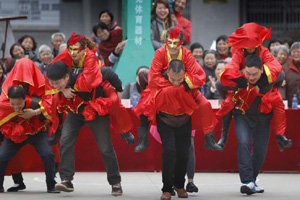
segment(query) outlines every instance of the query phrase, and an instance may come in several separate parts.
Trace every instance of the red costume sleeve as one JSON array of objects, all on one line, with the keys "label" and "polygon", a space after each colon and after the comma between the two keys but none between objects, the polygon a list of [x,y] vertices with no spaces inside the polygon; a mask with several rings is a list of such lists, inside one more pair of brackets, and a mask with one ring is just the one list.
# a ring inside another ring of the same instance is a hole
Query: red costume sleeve
[{"label": "red costume sleeve", "polygon": [[[240,72],[241,69],[244,69],[244,65],[245,59],[243,49],[239,48],[233,48],[233,55],[231,63],[226,64],[226,65],[223,72],[220,77],[220,79],[221,83],[225,86],[235,87],[237,85],[236,84],[232,79],[238,78],[242,76]],[[277,77],[282,70],[282,66],[280,64],[275,58],[269,51],[268,49],[262,46],[258,47],[259,52],[259,56],[262,60],[264,66],[264,70],[268,78],[268,82],[269,84],[273,82],[277,79]]]},{"label": "red costume sleeve", "polygon": [[[162,71],[167,69],[169,64],[168,61],[167,50],[165,44],[164,46],[157,50],[156,51],[153,59],[151,65],[148,76],[149,80],[149,85],[150,89],[159,89],[164,87],[171,86],[171,83],[162,75]],[[188,86],[192,89],[197,88],[205,84],[206,78],[205,72],[203,70],[192,55],[191,52],[184,47],[182,47],[182,57],[181,59],[184,64],[186,71],[185,81],[187,82]]]},{"label": "red costume sleeve", "polygon": [[83,63],[84,70],[83,71],[78,77],[75,84],[74,89],[78,91],[87,92],[91,92],[93,88],[94,88],[98,86],[102,83],[102,75],[100,70],[99,61],[99,60],[93,52],[87,48],[86,51],[86,56]]}]

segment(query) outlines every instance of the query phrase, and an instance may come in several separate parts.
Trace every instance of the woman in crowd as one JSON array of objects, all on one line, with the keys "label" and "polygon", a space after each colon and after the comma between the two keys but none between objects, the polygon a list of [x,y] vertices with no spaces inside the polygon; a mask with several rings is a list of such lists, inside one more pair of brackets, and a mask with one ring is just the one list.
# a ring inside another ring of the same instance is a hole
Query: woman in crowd
[{"label": "woman in crowd", "polygon": [[218,91],[217,92],[216,85],[216,81],[219,80],[220,75],[224,67],[227,62],[223,60],[218,60],[220,61],[217,61],[215,72],[215,78],[210,76],[207,78],[209,78],[209,82],[208,80],[207,85],[205,93],[205,97],[208,99],[220,99],[222,98]]},{"label": "woman in crowd", "polygon": [[151,11],[151,38],[153,46],[155,50],[161,47],[165,44],[165,36],[168,29],[174,25],[171,19],[171,17],[169,5],[167,1],[165,0],[157,0],[154,5]]},{"label": "woman in crowd", "polygon": [[207,50],[204,52],[203,61],[203,65],[202,67],[205,72],[206,76],[206,82],[210,81],[209,80],[209,78],[207,77],[212,76],[210,77],[215,78],[215,69],[217,61],[217,52],[213,50]]},{"label": "woman in crowd", "polygon": [[40,69],[44,76],[46,74],[46,70],[48,66],[52,60],[53,59],[53,55],[50,47],[44,44],[42,45],[41,45],[38,51],[38,53],[39,61],[40,61],[37,65],[39,69]]},{"label": "woman in crowd", "polygon": [[201,66],[203,66],[203,57],[204,47],[199,43],[193,43],[190,47],[190,52],[191,50],[192,54],[196,60],[200,65]]},{"label": "woman in crowd", "polygon": [[219,36],[216,40],[216,47],[217,53],[220,59],[225,60],[228,62],[230,61],[232,56],[231,55],[230,49],[227,41],[227,37],[226,35],[223,35]]},{"label": "woman in crowd", "polygon": [[25,54],[27,54],[29,59],[35,62],[36,61],[38,61],[38,58],[35,52],[36,48],[37,48],[37,44],[35,40],[32,36],[28,35],[25,35],[20,38],[19,37],[18,43],[20,43],[25,49]]}]

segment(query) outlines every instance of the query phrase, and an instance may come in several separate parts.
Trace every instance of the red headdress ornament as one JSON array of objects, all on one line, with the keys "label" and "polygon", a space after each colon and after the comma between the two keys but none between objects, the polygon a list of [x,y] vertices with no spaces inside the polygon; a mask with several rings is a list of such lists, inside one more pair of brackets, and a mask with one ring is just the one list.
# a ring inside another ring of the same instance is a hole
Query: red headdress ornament
[{"label": "red headdress ornament", "polygon": [[171,48],[178,47],[181,45],[182,45],[183,42],[184,41],[179,38],[181,33],[181,28],[177,26],[176,26],[172,28],[169,28],[169,33],[168,38],[164,39],[166,40],[166,45]]},{"label": "red headdress ornament", "polygon": [[172,28],[169,28],[169,38],[172,39],[176,39],[180,36],[181,30],[181,28],[177,26],[175,26],[172,31]]},{"label": "red headdress ornament", "polygon": [[70,45],[75,45],[77,42],[83,38],[85,37],[83,36],[81,36],[75,37],[76,34],[73,30],[69,44]]},{"label": "red headdress ornament", "polygon": [[271,28],[269,29],[265,27],[261,26],[256,23],[246,23],[241,27],[239,28],[227,38],[228,41],[230,46],[240,48],[254,48],[262,44],[263,41],[271,38]]}]

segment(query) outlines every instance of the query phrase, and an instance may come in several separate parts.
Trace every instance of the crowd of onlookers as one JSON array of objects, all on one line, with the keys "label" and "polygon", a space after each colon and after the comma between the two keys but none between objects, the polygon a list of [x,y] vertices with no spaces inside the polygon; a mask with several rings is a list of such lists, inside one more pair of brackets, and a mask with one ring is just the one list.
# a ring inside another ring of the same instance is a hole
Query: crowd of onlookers
[{"label": "crowd of onlookers", "polygon": [[[232,54],[231,49],[228,44],[226,35],[221,35],[213,41],[210,49],[206,49],[198,42],[191,44],[192,32],[192,27],[191,22],[182,16],[182,12],[185,8],[186,4],[186,0],[156,0],[153,4],[151,11],[151,38],[153,46],[155,50],[161,47],[165,44],[165,35],[169,27],[178,26],[182,28],[184,36],[183,44],[190,47],[190,50],[199,64],[204,70],[206,74],[206,85],[201,90],[208,99],[218,99],[221,98],[216,89],[215,84],[224,66],[231,61]],[[34,38],[29,35],[25,35],[18,39],[16,43],[11,46],[10,51],[10,56],[5,63],[0,62],[1,67],[0,72],[0,80],[1,86],[5,78],[5,74],[9,73],[17,60],[26,57],[34,61],[44,75],[48,65],[54,57],[66,49],[66,36],[62,33],[54,33],[51,37],[51,43],[52,47],[42,44],[37,49],[37,44]],[[283,99],[287,99],[290,108],[293,95],[296,94],[300,97],[299,93],[300,77],[299,69],[300,65],[300,42],[293,43],[292,39],[288,38],[283,39],[277,38],[273,38],[269,41],[268,48],[269,50],[283,67],[286,77],[284,82],[280,90]],[[108,10],[102,10],[99,15],[99,21],[92,29],[91,39],[97,44],[97,56],[104,62],[105,66],[113,67],[123,50],[126,44],[126,40],[122,40],[122,29],[114,19],[114,15]],[[126,94],[126,98],[132,98],[133,94]]]}]

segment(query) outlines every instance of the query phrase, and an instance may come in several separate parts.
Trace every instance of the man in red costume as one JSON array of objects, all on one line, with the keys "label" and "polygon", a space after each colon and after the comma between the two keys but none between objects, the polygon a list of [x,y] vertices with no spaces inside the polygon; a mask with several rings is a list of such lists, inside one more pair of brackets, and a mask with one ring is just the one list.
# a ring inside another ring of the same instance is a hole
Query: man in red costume
[{"label": "man in red costume", "polygon": [[[148,75],[149,81],[148,90],[153,94],[149,96],[148,99],[154,96],[156,92],[161,92],[165,98],[160,101],[155,100],[155,109],[153,113],[144,113],[151,121],[155,121],[155,115],[157,111],[161,111],[177,115],[185,113],[192,116],[192,121],[193,129],[200,130],[205,134],[206,143],[205,144],[206,149],[220,150],[220,146],[215,143],[213,133],[217,121],[214,115],[210,104],[206,98],[199,92],[198,88],[205,84],[205,78],[206,76],[203,70],[199,65],[189,50],[182,46],[183,40],[183,32],[178,26],[169,29],[166,35],[166,45],[157,50],[152,61],[150,70]],[[173,59],[177,59],[183,62],[185,69],[185,76],[180,88],[184,88],[184,90],[175,89],[170,90],[166,88],[172,84],[164,77],[169,64]],[[143,106],[142,110],[146,110],[146,112],[150,112]],[[141,105],[143,102],[149,100],[141,100]],[[172,104],[167,104],[164,102],[172,102]]]},{"label": "man in red costume", "polygon": [[[245,65],[244,63],[247,56],[251,55],[255,55],[259,56],[262,60],[263,64],[263,70],[266,75],[256,83],[261,88],[276,81],[277,77],[282,71],[282,67],[280,64],[269,51],[269,50],[261,45],[264,40],[271,38],[271,30],[261,26],[255,23],[246,23],[229,36],[228,39],[229,44],[232,48],[232,61],[225,66],[224,70],[220,76],[220,80],[216,84],[218,90],[221,96],[225,99],[228,90],[233,90],[235,91],[239,88],[247,88],[247,80],[245,80],[240,70],[244,69]],[[284,106],[281,100],[277,102],[281,105],[274,108],[274,116],[272,120],[272,124],[276,124],[278,132],[278,135],[282,135],[285,131],[286,123],[286,118],[284,112]],[[223,117],[222,124],[222,134],[218,144],[224,148],[227,141],[229,128],[232,116],[232,112],[230,112]],[[280,93],[275,89],[274,93],[279,99]],[[225,113],[218,112],[217,116],[223,116]]]},{"label": "man in red costume", "polygon": [[[132,128],[132,122],[129,114],[125,107],[121,104],[119,100],[121,97],[122,87],[114,89],[108,81],[102,81],[102,76],[100,67],[105,67],[103,63],[99,60],[95,54],[95,44],[84,36],[77,35],[74,31],[67,43],[68,47],[65,51],[58,55],[52,62],[53,63],[57,61],[63,61],[69,67],[73,69],[74,73],[77,73],[77,77],[76,82],[73,89],[69,88],[63,92],[65,96],[73,97],[74,96],[73,92],[91,92],[93,88],[98,87],[101,83],[101,86],[106,97],[109,97],[112,101],[112,106],[109,107],[109,115],[112,126],[118,134],[119,132],[122,139],[126,139],[126,141],[129,145],[133,145],[135,142],[134,136],[129,132]],[[46,77],[46,94],[54,94],[59,92],[50,86],[48,81]],[[54,126],[54,131],[56,128]]]},{"label": "man in red costume", "polygon": [[4,191],[3,186],[4,176],[8,162],[22,147],[28,143],[35,147],[43,161],[45,168],[47,187],[47,191],[50,193],[57,193],[54,187],[55,183],[56,183],[54,179],[56,170],[54,156],[50,147],[47,143],[47,119],[51,121],[51,117],[49,114],[51,101],[43,98],[45,89],[44,81],[44,77],[34,63],[25,57],[17,62],[7,79],[7,80],[2,87],[2,93],[0,97],[0,125],[2,133],[5,137],[3,143],[0,148],[0,192]]},{"label": "man in red costume", "polygon": [[[60,154],[61,158],[60,167],[60,175],[62,183],[54,185],[56,189],[61,191],[70,192],[74,191],[72,181],[75,173],[74,160],[74,147],[81,129],[86,124],[91,130],[102,154],[103,160],[107,174],[108,183],[112,186],[112,195],[117,196],[122,195],[121,178],[117,158],[111,141],[110,130],[110,121],[108,116],[109,108],[113,101],[109,98],[104,98],[102,87],[99,85],[87,92],[82,92],[80,82],[78,82],[81,75],[84,74],[84,70],[77,78],[74,72],[70,73],[70,69],[63,61],[58,61],[51,64],[47,70],[47,75],[50,85],[60,92],[55,94],[54,99],[58,100],[54,107],[58,109],[59,112],[63,112],[67,114],[63,125],[60,143]],[[96,65],[92,65],[97,69],[100,73],[100,68]],[[75,88],[79,91],[81,92],[75,92]],[[104,80],[104,73],[102,77]]]},{"label": "man in red costume", "polygon": [[[258,83],[269,77],[263,66],[261,58],[256,55],[248,55],[245,60],[245,67],[241,74],[243,79],[247,81],[247,88],[239,88],[237,92],[233,95],[230,108],[227,111],[232,109],[234,107],[235,130],[238,144],[238,164],[240,179],[243,184],[240,189],[241,193],[250,194],[259,193],[263,193],[265,190],[257,186],[256,181],[259,172],[263,164],[266,154],[269,140],[271,119],[277,113],[273,112],[277,107],[281,106],[282,101],[281,97],[277,95],[278,91],[278,85],[280,86],[284,78],[284,73],[283,71],[277,76],[275,81],[271,83],[267,83],[262,86]],[[281,130],[276,130],[279,137],[285,139],[283,142],[279,142],[280,148],[287,147],[291,147],[292,143],[291,140],[287,140]],[[221,110],[225,108],[226,107],[222,107]]]},{"label": "man in red costume", "polygon": [[184,39],[183,44],[189,44],[192,38],[192,27],[191,22],[182,16],[182,11],[185,9],[186,5],[186,0],[175,0],[173,7],[174,9],[174,16],[173,14],[171,15],[172,19],[174,22],[175,26],[179,26],[182,30],[183,31]]}]

